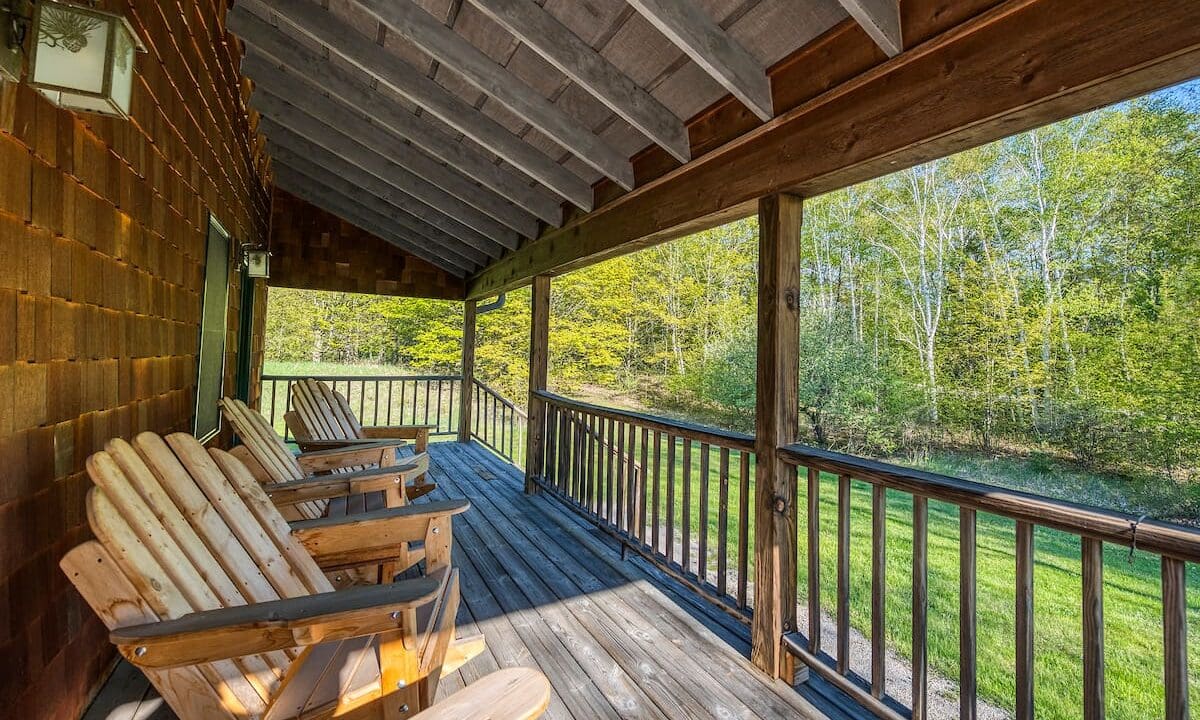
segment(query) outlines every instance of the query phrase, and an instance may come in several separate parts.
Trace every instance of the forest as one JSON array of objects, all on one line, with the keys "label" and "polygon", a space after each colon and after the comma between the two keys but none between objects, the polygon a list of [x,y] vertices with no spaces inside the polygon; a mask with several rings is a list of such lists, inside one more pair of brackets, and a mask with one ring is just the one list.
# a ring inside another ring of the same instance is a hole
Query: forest
[{"label": "forest", "polygon": [[[803,251],[800,405],[803,441],[855,453],[887,457],[951,448],[995,456],[1038,458],[1155,483],[1174,520],[1200,517],[1200,127],[1200,83],[1193,83],[1016,136],[806,202]],[[550,376],[553,390],[595,401],[634,406],[746,431],[753,430],[757,238],[754,217],[554,278],[552,295]],[[267,360],[386,364],[417,372],[456,372],[460,357],[462,309],[457,303],[271,289]],[[503,307],[478,318],[478,377],[515,399],[523,400],[527,366],[529,298],[527,289],[509,294]]]}]

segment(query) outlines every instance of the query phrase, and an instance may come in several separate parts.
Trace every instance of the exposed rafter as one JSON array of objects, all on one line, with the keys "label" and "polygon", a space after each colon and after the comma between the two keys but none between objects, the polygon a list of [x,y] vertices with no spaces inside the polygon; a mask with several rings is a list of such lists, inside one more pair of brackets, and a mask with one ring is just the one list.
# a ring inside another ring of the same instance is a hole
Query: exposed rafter
[{"label": "exposed rafter", "polygon": [[767,121],[773,116],[773,104],[770,82],[762,65],[710,17],[701,6],[691,0],[627,0],[632,6],[712,77],[743,103],[762,120]]},{"label": "exposed rafter", "polygon": [[435,265],[458,277],[465,277],[473,268],[472,264],[461,261],[453,261],[426,247],[420,247],[376,223],[365,210],[354,206],[317,182],[281,164],[273,168],[276,186],[375,235],[409,253]]},{"label": "exposed rafter", "polygon": [[528,0],[469,0],[473,4],[611,109],[651,140],[661,146],[682,163],[687,163],[691,158],[688,132],[683,121],[539,5]]},{"label": "exposed rafter", "polygon": [[898,0],[839,0],[840,4],[858,23],[881,49],[890,57],[897,55],[903,50],[901,23]]},{"label": "exposed rafter", "polygon": [[287,161],[295,170],[309,167],[322,168],[337,177],[342,178],[358,186],[363,194],[383,200],[404,214],[423,236],[451,241],[456,248],[459,243],[468,245],[490,257],[499,257],[500,247],[492,243],[480,242],[480,238],[474,236],[469,243],[462,239],[464,228],[448,218],[432,212],[403,192],[386,182],[337,156],[319,145],[289,131],[280,131],[270,139],[278,154],[277,159]]},{"label": "exposed rafter", "polygon": [[[481,189],[381,128],[334,101],[319,95],[293,92],[295,85],[304,86],[293,79],[288,82],[265,81],[257,86],[254,97],[257,108],[263,114],[280,118],[296,115],[307,116],[312,120],[298,119],[313,132],[344,135],[373,153],[383,157],[402,169],[391,169],[387,180],[433,209],[477,233],[488,242],[514,249],[518,243],[517,234],[478,208],[481,203],[468,201],[472,194],[484,194]],[[283,98],[309,98],[298,106]],[[269,73],[255,76],[267,78]]]},{"label": "exposed rafter", "polygon": [[472,44],[410,0],[353,0],[378,20],[460,75],[483,92],[508,108],[550,138],[599,172],[626,189],[633,189],[634,175],[630,159],[608,144],[588,128],[582,125]]},{"label": "exposed rafter", "polygon": [[[437,227],[427,220],[429,213],[424,208],[418,209],[425,217],[416,214],[389,201],[387,214],[392,218],[394,223],[409,233],[425,238],[478,263],[487,263],[490,254]],[[321,155],[322,159],[328,159],[332,152],[319,142],[315,142],[268,116],[264,116],[262,122],[268,141],[278,148],[290,149],[303,156],[306,152],[323,148],[328,154]],[[333,167],[325,167],[325,174],[346,181],[345,177],[335,171],[350,163],[343,161]],[[383,200],[365,191],[360,187],[357,193],[366,203],[367,199]]]},{"label": "exposed rafter", "polygon": [[[595,203],[590,184],[532,146],[474,107],[417,71],[410,65],[374,42],[368,41],[360,32],[325,9],[307,0],[258,0],[301,30],[429,113],[505,160],[558,195],[589,212]],[[268,47],[279,44],[279,30],[241,5],[234,5],[227,14],[227,27],[248,44],[275,56]],[[316,67],[296,67],[299,73],[321,70]]]},{"label": "exposed rafter", "polygon": [[[368,120],[355,110],[334,99],[323,96],[316,89],[290,73],[285,73],[260,56],[254,55],[245,60],[242,67],[255,80],[257,89],[262,90],[277,98],[307,98],[301,104],[304,112],[371,148],[475,211],[471,215],[479,218],[479,222],[462,221],[506,247],[515,248],[518,234],[528,237],[536,236],[538,227],[537,219],[476,184],[456,170],[446,166],[381,125]],[[449,213],[451,208],[438,208]]]},{"label": "exposed rafter", "polygon": [[[439,214],[454,219],[457,230],[451,234],[460,241],[487,251],[501,248],[493,239],[494,234],[478,230],[475,226],[489,226],[496,231],[502,230],[500,226],[411,172],[393,162],[370,147],[309,115],[305,112],[268,93],[259,91],[256,95],[253,104],[264,117],[272,121],[271,126],[284,128],[325,148],[349,163],[375,175],[412,198],[424,218]],[[271,134],[264,129],[267,138],[271,140]]]}]

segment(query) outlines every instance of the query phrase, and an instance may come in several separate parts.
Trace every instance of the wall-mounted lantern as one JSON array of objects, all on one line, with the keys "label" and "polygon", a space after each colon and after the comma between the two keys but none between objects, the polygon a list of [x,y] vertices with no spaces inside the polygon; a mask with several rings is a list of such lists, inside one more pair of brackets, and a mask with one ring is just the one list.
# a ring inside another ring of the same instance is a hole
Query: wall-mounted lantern
[{"label": "wall-mounted lantern", "polygon": [[34,7],[30,29],[32,34],[28,82],[60,107],[128,118],[131,105],[136,52],[145,52],[145,46],[124,17],[82,5],[54,0],[39,0]]},{"label": "wall-mounted lantern", "polygon": [[268,250],[257,247],[247,247],[244,251],[244,260],[247,271],[247,276],[251,278],[269,278],[269,258],[270,254]]}]

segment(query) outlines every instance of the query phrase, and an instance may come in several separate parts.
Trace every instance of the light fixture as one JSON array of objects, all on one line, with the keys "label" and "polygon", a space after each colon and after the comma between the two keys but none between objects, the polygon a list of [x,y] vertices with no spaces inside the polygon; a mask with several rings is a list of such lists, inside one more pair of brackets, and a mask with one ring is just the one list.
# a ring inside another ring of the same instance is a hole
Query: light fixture
[{"label": "light fixture", "polygon": [[14,82],[20,82],[24,59],[22,50],[26,26],[26,18],[22,16],[18,8],[19,0],[3,0],[0,4],[0,80]]},{"label": "light fixture", "polygon": [[269,278],[269,258],[270,254],[268,250],[258,247],[246,247],[244,250],[244,260],[247,271],[247,276],[251,278]]},{"label": "light fixture", "polygon": [[32,21],[32,43],[28,82],[56,104],[67,109],[106,114],[126,118],[130,115],[136,53],[146,48],[123,16],[89,7],[57,0],[39,0],[35,6]]}]

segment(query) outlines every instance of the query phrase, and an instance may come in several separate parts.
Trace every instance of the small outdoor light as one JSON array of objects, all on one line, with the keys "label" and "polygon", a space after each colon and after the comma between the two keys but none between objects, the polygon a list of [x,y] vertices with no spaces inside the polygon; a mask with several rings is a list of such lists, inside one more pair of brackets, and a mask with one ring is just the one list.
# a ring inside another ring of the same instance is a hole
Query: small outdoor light
[{"label": "small outdoor light", "polygon": [[125,17],[89,7],[56,0],[40,0],[35,6],[31,27],[33,37],[28,82],[59,106],[69,109],[113,115],[127,119],[130,113],[136,52],[145,52],[145,47]]},{"label": "small outdoor light", "polygon": [[246,249],[244,254],[247,271],[247,276],[251,278],[269,278],[269,252],[265,249],[254,247]]}]

